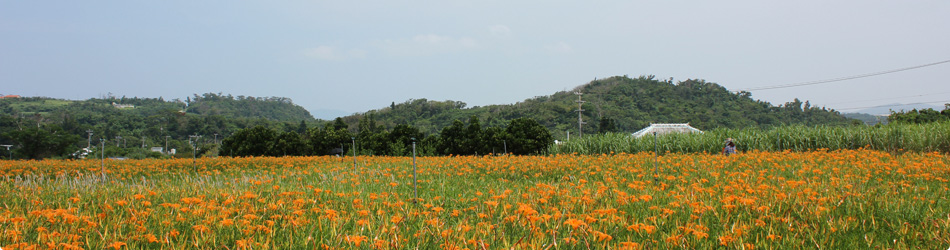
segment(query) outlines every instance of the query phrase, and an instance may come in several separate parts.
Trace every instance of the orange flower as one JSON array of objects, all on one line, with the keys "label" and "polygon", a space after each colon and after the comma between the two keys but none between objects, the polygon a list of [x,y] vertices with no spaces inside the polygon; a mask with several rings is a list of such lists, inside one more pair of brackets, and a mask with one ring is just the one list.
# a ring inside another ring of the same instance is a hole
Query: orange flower
[{"label": "orange flower", "polygon": [[123,242],[117,242],[119,241],[115,242],[114,242],[108,245],[107,248],[110,248],[118,250],[127,245],[127,244]]},{"label": "orange flower", "polygon": [[564,224],[569,225],[573,228],[571,229],[577,229],[578,227],[586,225],[583,221],[572,218],[565,221]]}]

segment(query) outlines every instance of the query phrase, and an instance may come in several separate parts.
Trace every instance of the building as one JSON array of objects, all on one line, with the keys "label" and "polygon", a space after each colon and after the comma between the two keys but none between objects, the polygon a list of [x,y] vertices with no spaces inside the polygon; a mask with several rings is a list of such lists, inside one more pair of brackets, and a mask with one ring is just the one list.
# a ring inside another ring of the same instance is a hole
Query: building
[{"label": "building", "polygon": [[674,133],[704,133],[700,130],[692,127],[687,123],[672,123],[668,124],[664,123],[659,123],[657,124],[653,124],[632,134],[636,138],[646,135],[652,135],[655,131],[657,135],[660,135]]},{"label": "building", "polygon": [[118,104],[114,102],[112,102],[112,104],[115,108],[119,109],[134,108],[134,105],[130,104]]},{"label": "building", "polygon": [[0,99],[11,98],[18,98],[21,96],[17,95],[0,95]]}]

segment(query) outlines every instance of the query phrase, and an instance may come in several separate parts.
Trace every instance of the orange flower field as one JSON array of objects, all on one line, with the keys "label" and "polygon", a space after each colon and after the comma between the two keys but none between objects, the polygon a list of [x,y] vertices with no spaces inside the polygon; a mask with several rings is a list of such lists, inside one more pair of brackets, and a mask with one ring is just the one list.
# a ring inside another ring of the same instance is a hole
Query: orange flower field
[{"label": "orange flower field", "polygon": [[0,248],[5,249],[454,249],[665,249],[672,248],[779,249],[821,248],[844,249],[947,249],[950,243],[950,157],[937,153],[895,153],[867,150],[801,152],[751,152],[730,157],[704,154],[669,154],[655,158],[651,153],[600,155],[422,157],[417,159],[418,199],[414,198],[412,158],[358,156],[354,167],[354,157],[215,158],[164,160],[88,160],[0,161]]}]

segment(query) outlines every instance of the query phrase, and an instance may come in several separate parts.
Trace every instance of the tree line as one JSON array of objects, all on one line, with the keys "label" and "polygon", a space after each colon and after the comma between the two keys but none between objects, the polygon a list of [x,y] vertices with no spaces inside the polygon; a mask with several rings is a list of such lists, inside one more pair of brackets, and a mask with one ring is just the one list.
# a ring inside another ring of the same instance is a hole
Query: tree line
[{"label": "tree line", "polygon": [[950,120],[950,103],[946,104],[943,111],[937,111],[931,108],[919,110],[915,109],[908,111],[894,112],[893,110],[887,118],[888,122],[919,124],[930,123]]},{"label": "tree line", "polygon": [[[75,158],[104,150],[107,157],[126,157],[131,158],[192,156],[195,144],[200,144],[197,154],[217,154],[217,142],[243,128],[262,126],[281,130],[298,127],[299,123],[320,124],[302,107],[293,104],[289,98],[234,97],[211,93],[190,97],[185,100],[173,99],[108,96],[77,101],[40,97],[0,98],[0,145],[13,145],[10,149],[0,148],[1,158],[28,159],[59,158]],[[118,108],[112,104],[132,104],[135,108]],[[161,147],[163,152],[151,152],[151,147]],[[178,154],[167,154],[171,149],[175,149]],[[82,148],[88,148],[96,152],[87,152]]]},{"label": "tree line", "polygon": [[521,155],[542,153],[553,142],[553,138],[546,128],[530,118],[522,118],[513,120],[504,127],[482,127],[478,118],[474,116],[470,118],[467,124],[457,120],[450,126],[445,127],[437,134],[427,134],[412,126],[404,124],[398,125],[391,129],[385,129],[377,123],[373,116],[359,120],[357,132],[351,132],[345,122],[339,118],[321,127],[311,127],[303,129],[281,131],[263,126],[258,126],[239,130],[222,142],[220,154],[230,156],[294,156],[317,155],[376,155],[407,156],[411,154],[414,142],[417,154],[426,156],[445,155],[481,155],[510,153]]}]

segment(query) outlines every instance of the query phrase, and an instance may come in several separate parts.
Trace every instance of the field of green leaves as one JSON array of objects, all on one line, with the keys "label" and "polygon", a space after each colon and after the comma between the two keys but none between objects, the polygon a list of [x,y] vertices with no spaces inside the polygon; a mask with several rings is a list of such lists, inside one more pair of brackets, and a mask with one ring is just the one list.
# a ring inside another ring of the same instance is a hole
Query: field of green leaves
[{"label": "field of green leaves", "polygon": [[661,154],[665,152],[694,153],[704,152],[713,153],[720,152],[727,138],[734,138],[737,142],[737,150],[742,151],[804,151],[824,149],[836,150],[841,149],[869,149],[893,152],[911,151],[916,152],[935,152],[950,153],[950,122],[937,122],[924,124],[893,124],[885,126],[807,126],[799,125],[785,126],[768,129],[747,128],[741,129],[717,129],[698,134],[673,134],[633,138],[630,134],[620,133],[588,136],[584,138],[567,141],[560,145],[552,146],[548,151],[552,154],[566,154],[570,153],[589,154],[597,154],[653,152],[655,146]]}]

